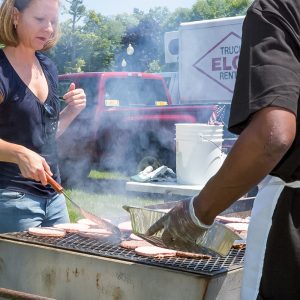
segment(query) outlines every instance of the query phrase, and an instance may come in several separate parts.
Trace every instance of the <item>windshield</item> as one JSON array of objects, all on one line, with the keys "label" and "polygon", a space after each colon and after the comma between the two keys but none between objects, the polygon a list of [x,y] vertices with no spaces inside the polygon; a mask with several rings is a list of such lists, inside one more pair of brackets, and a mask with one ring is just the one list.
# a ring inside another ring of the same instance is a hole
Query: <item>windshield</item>
[{"label": "windshield", "polygon": [[140,105],[145,106],[152,106],[167,105],[168,101],[164,87],[164,86],[161,80],[152,79],[148,79],[140,77],[128,77],[124,78],[110,78],[106,80],[105,87],[105,106],[136,106]]},{"label": "windshield", "polygon": [[[86,95],[87,101],[87,107],[92,106],[97,100],[98,92],[98,88],[99,78],[93,77],[85,78],[81,77],[83,78],[71,79],[60,79],[59,82],[58,90],[59,94],[60,97],[64,95],[68,90],[69,87],[72,82],[74,82],[76,86],[76,88],[80,88],[84,89]],[[65,106],[63,101],[62,106]]]}]

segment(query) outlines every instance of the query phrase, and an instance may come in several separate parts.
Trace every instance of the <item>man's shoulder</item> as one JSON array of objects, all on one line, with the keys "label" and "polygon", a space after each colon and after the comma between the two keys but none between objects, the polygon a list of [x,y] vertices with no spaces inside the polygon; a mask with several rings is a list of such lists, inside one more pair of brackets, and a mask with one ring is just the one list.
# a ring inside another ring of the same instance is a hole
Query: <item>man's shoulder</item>
[{"label": "man's shoulder", "polygon": [[299,8],[300,10],[300,1],[296,0],[279,0],[281,1],[275,0],[255,0],[252,4],[249,9],[251,10],[252,9],[262,11],[266,11],[273,12],[279,14],[284,13],[284,11],[289,11],[290,14],[295,14],[299,15],[300,13]]}]

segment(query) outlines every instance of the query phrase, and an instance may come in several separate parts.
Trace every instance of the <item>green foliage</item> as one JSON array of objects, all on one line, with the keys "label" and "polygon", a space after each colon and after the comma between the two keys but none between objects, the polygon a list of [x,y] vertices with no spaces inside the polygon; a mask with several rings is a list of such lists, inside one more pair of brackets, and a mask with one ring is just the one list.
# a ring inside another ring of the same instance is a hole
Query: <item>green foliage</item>
[{"label": "green foliage", "polygon": [[199,20],[212,19],[216,18],[236,16],[245,14],[246,10],[252,1],[250,0],[198,0],[194,5],[192,9],[192,17],[195,21],[197,19]]},{"label": "green foliage", "polygon": [[[61,27],[62,29],[62,35],[60,41],[56,47],[48,53],[56,63],[60,73],[70,72],[95,71],[122,70],[121,62],[124,57],[127,62],[126,70],[131,71],[140,71],[155,72],[171,70],[176,70],[177,64],[164,65],[164,32],[169,31],[178,30],[180,23],[185,22],[208,19],[240,15],[244,14],[252,0],[198,0],[191,9],[183,8],[178,8],[171,14],[166,7],[155,7],[146,12],[135,8],[131,14],[125,13],[114,16],[106,17],[92,10],[87,11],[83,0],[65,0],[66,6],[64,11],[67,16]],[[126,52],[129,42],[134,47],[135,51],[132,56],[128,56]]]},{"label": "green foliage", "polygon": [[86,9],[84,5],[82,0],[65,0],[68,4],[69,2],[69,9],[67,9],[67,13],[72,17],[72,22],[75,27],[76,23],[85,15]]},{"label": "green foliage", "polygon": [[192,11],[191,9],[183,8],[178,8],[173,13],[168,16],[163,23],[163,26],[164,32],[171,31],[177,31],[180,24],[180,23],[185,22],[193,21],[192,16]]}]

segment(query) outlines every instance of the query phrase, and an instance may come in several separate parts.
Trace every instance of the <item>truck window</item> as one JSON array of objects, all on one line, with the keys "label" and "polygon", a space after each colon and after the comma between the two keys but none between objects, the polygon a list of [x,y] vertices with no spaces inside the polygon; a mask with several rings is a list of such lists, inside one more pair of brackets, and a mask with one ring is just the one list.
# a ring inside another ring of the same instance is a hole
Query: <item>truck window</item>
[{"label": "truck window", "polygon": [[106,106],[116,105],[119,106],[144,106],[167,105],[168,101],[164,86],[161,80],[152,79],[148,79],[141,77],[128,77],[124,78],[108,78],[105,83],[105,100]]},{"label": "truck window", "polygon": [[72,82],[74,82],[77,88],[81,88],[84,89],[86,95],[87,101],[87,107],[93,106],[94,103],[97,102],[98,88],[99,78],[93,77],[94,78],[88,77],[90,78],[80,78],[76,79],[76,81],[69,79],[60,79],[58,88],[59,96],[63,96],[68,90],[69,87]]}]

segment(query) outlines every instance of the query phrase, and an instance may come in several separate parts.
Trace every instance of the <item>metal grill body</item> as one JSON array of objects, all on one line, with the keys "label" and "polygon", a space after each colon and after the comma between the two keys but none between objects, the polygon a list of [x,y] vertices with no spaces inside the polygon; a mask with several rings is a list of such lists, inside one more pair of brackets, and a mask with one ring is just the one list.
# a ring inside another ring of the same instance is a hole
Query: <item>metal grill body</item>
[{"label": "metal grill body", "polygon": [[[219,299],[226,300],[227,294],[230,299],[239,299],[239,290],[241,278],[244,254],[244,250],[233,250],[225,257],[213,257],[209,259],[194,259],[174,257],[168,258],[152,258],[139,256],[132,250],[121,248],[116,241],[84,238],[76,234],[68,234],[63,238],[47,238],[35,237],[25,233],[0,235],[0,286],[17,290],[34,293],[49,297],[60,299],[141,299],[145,300],[156,299]],[[83,290],[89,291],[89,295],[83,298]]]}]

